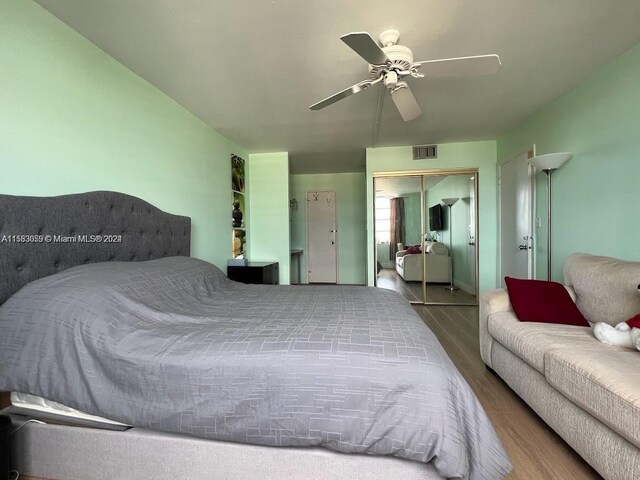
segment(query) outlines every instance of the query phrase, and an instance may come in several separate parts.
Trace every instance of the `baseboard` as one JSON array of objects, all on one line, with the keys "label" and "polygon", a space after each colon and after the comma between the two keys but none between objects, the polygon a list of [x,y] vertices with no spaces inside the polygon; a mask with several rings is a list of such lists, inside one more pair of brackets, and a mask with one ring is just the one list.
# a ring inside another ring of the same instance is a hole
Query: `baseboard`
[{"label": "baseboard", "polygon": [[459,287],[462,290],[472,295],[475,295],[475,289],[471,286],[467,284],[460,281],[454,279],[454,285]]}]

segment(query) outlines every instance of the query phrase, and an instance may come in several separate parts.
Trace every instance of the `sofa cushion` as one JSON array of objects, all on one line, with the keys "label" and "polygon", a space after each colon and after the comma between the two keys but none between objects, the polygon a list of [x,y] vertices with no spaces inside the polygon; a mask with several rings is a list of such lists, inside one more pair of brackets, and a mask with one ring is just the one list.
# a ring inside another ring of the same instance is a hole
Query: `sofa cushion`
[{"label": "sofa cushion", "polygon": [[576,293],[576,303],[579,309],[589,322],[604,322],[613,325],[623,322],[640,312],[640,296],[638,289],[640,282],[640,262],[629,262],[607,257],[595,256],[578,252],[569,256],[565,262],[564,269],[565,283],[573,288]]},{"label": "sofa cushion", "polygon": [[440,242],[430,241],[425,241],[425,249],[426,253],[437,255],[448,255],[449,251],[448,247],[444,244]]},{"label": "sofa cushion", "polygon": [[582,350],[578,348],[567,350],[552,350],[547,353],[545,359],[545,375],[548,382],[569,399],[635,445],[640,448],[640,352],[601,344],[598,350]]},{"label": "sofa cushion", "polygon": [[544,356],[548,351],[556,349],[565,349],[569,351],[580,349],[599,348],[602,344],[596,340],[592,332],[591,328],[566,325],[525,322],[520,322],[512,311],[492,314],[488,318],[488,330],[492,337],[535,369],[544,374]]},{"label": "sofa cushion", "polygon": [[511,304],[519,320],[527,322],[535,322],[584,326],[589,326],[564,286],[556,282],[537,280],[512,278],[507,276],[505,280]]}]

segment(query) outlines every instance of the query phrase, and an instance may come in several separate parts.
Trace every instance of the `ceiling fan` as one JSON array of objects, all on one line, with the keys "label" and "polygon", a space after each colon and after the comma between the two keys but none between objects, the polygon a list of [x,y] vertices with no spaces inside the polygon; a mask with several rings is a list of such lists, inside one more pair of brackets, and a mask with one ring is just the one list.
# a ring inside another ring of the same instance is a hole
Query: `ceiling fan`
[{"label": "ceiling fan", "polygon": [[360,82],[310,106],[310,110],[320,110],[349,96],[364,90],[380,82],[388,89],[393,101],[404,121],[410,121],[421,115],[421,110],[405,79],[410,76],[415,78],[430,77],[443,77],[473,75],[488,75],[495,74],[501,65],[499,56],[495,54],[414,62],[412,51],[406,46],[398,45],[399,34],[398,30],[386,30],[379,35],[380,47],[367,32],[352,32],[339,38],[369,63],[370,78]]}]

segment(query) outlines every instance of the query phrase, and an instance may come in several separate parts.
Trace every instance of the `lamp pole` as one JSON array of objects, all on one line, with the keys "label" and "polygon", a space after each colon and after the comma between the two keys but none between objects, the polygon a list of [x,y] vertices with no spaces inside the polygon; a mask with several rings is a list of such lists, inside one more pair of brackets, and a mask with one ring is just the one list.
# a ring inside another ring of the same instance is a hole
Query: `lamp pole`
[{"label": "lamp pole", "polygon": [[529,162],[532,166],[546,174],[547,196],[547,280],[551,281],[551,240],[552,236],[551,229],[551,211],[552,189],[551,177],[552,173],[573,157],[573,154],[566,152],[561,153],[555,153],[537,156],[530,159]]},{"label": "lamp pole", "polygon": [[450,267],[450,286],[445,287],[445,290],[452,291],[458,290],[460,288],[454,285],[453,270],[453,261],[452,238],[452,206],[460,199],[456,197],[457,198],[443,198],[442,201],[444,203],[449,207],[449,214],[448,218],[449,226],[449,245]]}]

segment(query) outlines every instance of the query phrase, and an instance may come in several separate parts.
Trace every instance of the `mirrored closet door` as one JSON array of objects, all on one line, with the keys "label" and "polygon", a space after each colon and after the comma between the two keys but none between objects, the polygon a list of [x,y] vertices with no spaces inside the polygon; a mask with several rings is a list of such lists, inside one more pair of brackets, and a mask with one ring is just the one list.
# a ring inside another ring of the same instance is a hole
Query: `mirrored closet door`
[{"label": "mirrored closet door", "polygon": [[473,305],[477,303],[476,290],[477,275],[476,262],[476,172],[467,173],[428,174],[423,177],[425,192],[426,229],[425,236],[425,303],[448,304],[468,304]]},{"label": "mirrored closet door", "polygon": [[395,176],[374,178],[374,188],[375,192],[374,203],[376,276],[376,286],[397,291],[412,303],[423,303],[424,295],[423,289],[422,222],[422,180],[420,175],[414,176]]},{"label": "mirrored closet door", "polygon": [[457,170],[453,171],[434,171],[406,174],[376,175],[374,179],[375,195],[374,207],[377,286],[396,290],[413,303],[471,305],[477,304],[477,195],[477,172],[473,170]]}]

